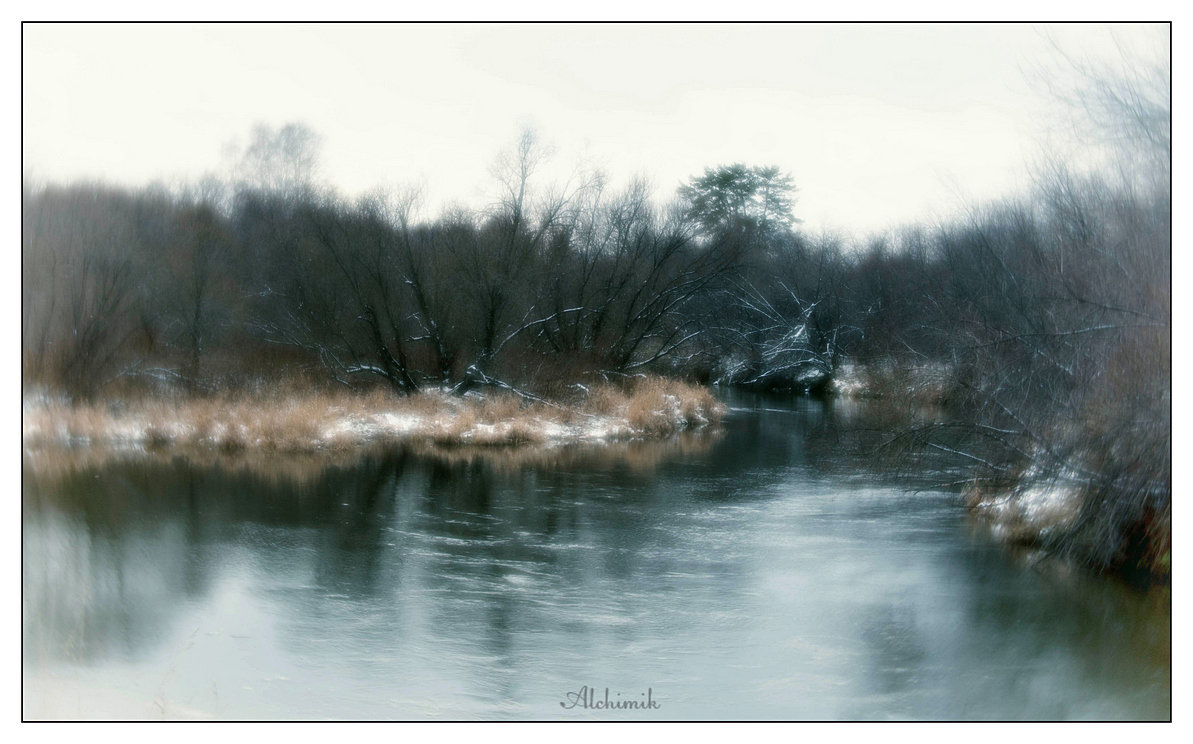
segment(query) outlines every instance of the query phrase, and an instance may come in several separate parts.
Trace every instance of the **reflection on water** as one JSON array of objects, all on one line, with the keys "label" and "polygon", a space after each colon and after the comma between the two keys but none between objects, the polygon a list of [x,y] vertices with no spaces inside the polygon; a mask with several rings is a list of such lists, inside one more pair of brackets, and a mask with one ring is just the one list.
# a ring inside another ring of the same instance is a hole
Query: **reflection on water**
[{"label": "reflection on water", "polygon": [[[567,719],[942,719],[1169,718],[1169,613],[1167,597],[1140,595],[1105,579],[1039,572],[969,533],[955,495],[928,491],[912,494],[858,474],[831,444],[839,426],[860,416],[808,401],[780,404],[742,399],[720,435],[492,459],[473,452],[376,452],[357,462],[271,473],[266,462],[249,466],[162,459],[25,468],[23,538],[25,715],[29,717],[292,719],[560,718]],[[599,710],[560,706],[585,685],[615,702],[651,694],[656,710]]]}]

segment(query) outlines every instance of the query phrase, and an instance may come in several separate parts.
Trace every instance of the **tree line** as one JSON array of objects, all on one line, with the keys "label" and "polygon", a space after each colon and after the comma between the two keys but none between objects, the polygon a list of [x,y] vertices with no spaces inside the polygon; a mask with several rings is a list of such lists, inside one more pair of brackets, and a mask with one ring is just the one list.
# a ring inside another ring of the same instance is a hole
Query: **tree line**
[{"label": "tree line", "polygon": [[245,182],[199,193],[125,189],[96,184],[25,186],[23,207],[23,351],[26,376],[83,397],[138,379],[202,390],[298,371],[315,380],[351,386],[380,383],[404,393],[435,385],[456,388],[501,383],[533,390],[557,381],[651,370],[719,383],[805,390],[830,382],[844,361],[944,362],[975,373],[1016,359],[1049,361],[1017,382],[1070,380],[1101,339],[1121,332],[1125,344],[1168,322],[1168,220],[1166,200],[1057,171],[1032,198],[987,206],[946,224],[902,229],[858,242],[798,230],[791,179],[774,167],[719,166],[688,182],[669,206],[652,203],[645,182],[609,194],[600,178],[531,198],[535,142],[523,139],[496,206],[485,211],[450,210],[433,219],[417,219],[418,192],[374,193],[352,201],[302,182]]},{"label": "tree line", "polygon": [[[261,131],[249,151],[266,172],[201,191],[131,190],[96,184],[25,186],[23,217],[23,347],[25,376],[84,398],[116,385],[163,384],[199,391],[251,383],[294,372],[321,383],[361,386],[380,383],[406,394],[431,385],[460,390],[479,385],[499,385],[531,391],[594,374],[613,376],[654,369],[711,380],[719,363],[718,305],[743,285],[752,253],[774,256],[799,242],[792,233],[771,228],[790,216],[755,216],[748,199],[700,209],[657,206],[642,181],[610,194],[599,176],[558,191],[535,190],[532,178],[540,155],[532,136],[523,137],[501,174],[501,200],[487,211],[450,210],[433,219],[416,219],[418,193],[374,193],[353,201],[312,185],[290,159],[262,155],[294,147],[294,128]],[[751,192],[783,182],[775,168],[720,168]],[[763,200],[765,210],[783,202],[778,196]]]}]

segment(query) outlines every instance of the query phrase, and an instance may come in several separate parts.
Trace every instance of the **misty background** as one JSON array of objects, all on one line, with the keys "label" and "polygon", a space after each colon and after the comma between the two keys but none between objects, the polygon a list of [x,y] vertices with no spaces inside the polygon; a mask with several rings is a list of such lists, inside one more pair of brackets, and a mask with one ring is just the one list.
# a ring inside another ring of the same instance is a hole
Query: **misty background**
[{"label": "misty background", "polygon": [[323,138],[318,177],[351,197],[378,186],[419,183],[431,214],[452,203],[478,208],[493,201],[491,162],[524,128],[534,129],[555,153],[540,179],[565,182],[580,168],[601,168],[620,185],[646,176],[657,199],[669,198],[684,180],[719,162],[775,165],[792,175],[800,191],[797,214],[806,230],[863,233],[954,215],[975,203],[1021,191],[1031,183],[1027,167],[1047,156],[1090,165],[1099,157],[1089,132],[1055,93],[1073,88],[1076,64],[1098,68],[1127,56],[1150,63],[1167,57],[1166,25],[1017,24],[305,25],[30,25],[24,26],[24,173],[36,181],[100,180],[121,185],[192,182],[227,167],[229,151],[246,145],[253,125],[302,122]]}]

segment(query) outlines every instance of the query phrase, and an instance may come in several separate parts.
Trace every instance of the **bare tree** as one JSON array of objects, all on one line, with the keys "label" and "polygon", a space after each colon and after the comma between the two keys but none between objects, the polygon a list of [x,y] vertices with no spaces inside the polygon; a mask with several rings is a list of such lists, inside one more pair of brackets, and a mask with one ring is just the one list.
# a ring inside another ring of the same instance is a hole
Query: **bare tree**
[{"label": "bare tree", "polygon": [[249,143],[242,148],[230,144],[228,148],[232,161],[232,179],[242,189],[259,189],[281,193],[289,193],[312,188],[318,164],[321,138],[305,124],[292,122],[277,128],[264,124],[254,125]]}]

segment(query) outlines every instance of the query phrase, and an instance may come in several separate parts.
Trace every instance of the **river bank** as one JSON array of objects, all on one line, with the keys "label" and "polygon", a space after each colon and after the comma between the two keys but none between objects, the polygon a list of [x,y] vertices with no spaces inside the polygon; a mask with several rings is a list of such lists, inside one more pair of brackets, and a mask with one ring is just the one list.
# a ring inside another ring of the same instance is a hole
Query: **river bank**
[{"label": "river bank", "polygon": [[377,443],[473,447],[547,446],[577,442],[602,442],[661,436],[717,423],[726,409],[704,388],[665,378],[645,377],[623,382],[571,387],[571,393],[556,400],[531,400],[503,391],[457,396],[435,389],[404,397],[380,389],[368,393],[271,391],[204,396],[147,397],[79,403],[42,391],[25,394],[23,402],[23,443],[26,450],[97,448],[121,451],[195,450],[227,453],[250,452],[303,453],[346,450]]},{"label": "river bank", "polygon": [[[896,434],[887,441],[886,460],[919,462],[928,454],[957,477],[950,484],[960,487],[967,506],[992,536],[1009,545],[1119,573],[1147,582],[1168,582],[1171,572],[1170,462],[1168,458],[1169,423],[1147,412],[1165,409],[1152,398],[1136,397],[1137,407],[1099,399],[1071,415],[1047,409],[1025,407],[1017,411],[1005,407],[996,395],[979,393],[961,371],[942,364],[897,365],[889,362],[877,364],[842,364],[825,391],[837,399],[873,401],[875,414]],[[1001,406],[1001,415],[989,412]]]}]

